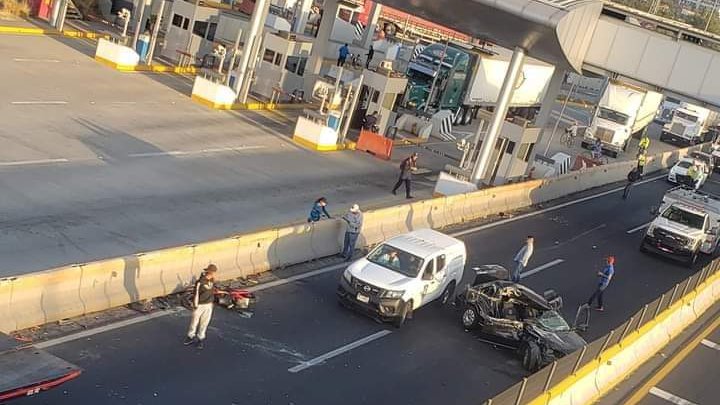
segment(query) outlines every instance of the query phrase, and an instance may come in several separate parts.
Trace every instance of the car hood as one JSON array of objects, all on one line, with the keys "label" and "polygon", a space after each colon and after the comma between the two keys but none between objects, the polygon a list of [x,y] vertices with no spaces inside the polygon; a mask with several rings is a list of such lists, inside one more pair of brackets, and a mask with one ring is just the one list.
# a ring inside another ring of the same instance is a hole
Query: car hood
[{"label": "car hood", "polygon": [[535,330],[543,339],[552,350],[565,354],[569,354],[583,347],[587,342],[576,332],[572,330],[564,331],[553,331],[545,329],[540,324],[532,324]]},{"label": "car hood", "polygon": [[672,174],[679,175],[687,175],[688,169],[676,165],[672,167],[670,171]]},{"label": "car hood", "polygon": [[397,290],[401,288],[414,279],[371,262],[363,258],[352,264],[348,269],[351,275],[356,278],[369,284],[388,290]]},{"label": "car hood", "polygon": [[667,219],[662,217],[658,217],[652,224],[656,226],[681,235],[688,236],[694,239],[701,237],[703,233],[701,230],[694,228],[675,222],[670,221]]}]

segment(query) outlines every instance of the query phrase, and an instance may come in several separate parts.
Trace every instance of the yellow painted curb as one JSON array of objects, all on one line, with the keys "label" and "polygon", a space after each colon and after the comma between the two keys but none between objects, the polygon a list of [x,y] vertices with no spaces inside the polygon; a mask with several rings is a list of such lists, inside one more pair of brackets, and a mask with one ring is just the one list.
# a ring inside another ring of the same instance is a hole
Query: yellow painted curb
[{"label": "yellow painted curb", "polygon": [[0,34],[17,35],[42,36],[54,35],[59,36],[64,36],[76,38],[84,38],[93,39],[104,38],[109,39],[110,35],[93,32],[89,32],[70,30],[65,30],[61,32],[56,30],[37,28],[4,26],[0,26]]},{"label": "yellow painted curb", "polygon": [[107,66],[120,71],[132,71],[134,68],[134,66],[128,65],[121,65],[117,64],[114,62],[104,58],[95,55],[94,59],[100,63]]},{"label": "yellow painted curb", "polygon": [[196,102],[210,108],[220,110],[231,110],[233,105],[229,104],[219,104],[209,100],[203,98],[196,95],[191,95],[191,99]]},{"label": "yellow painted curb", "polygon": [[343,149],[337,145],[319,145],[306,140],[297,136],[293,136],[293,141],[301,146],[311,149],[316,151],[323,152],[337,151]]}]

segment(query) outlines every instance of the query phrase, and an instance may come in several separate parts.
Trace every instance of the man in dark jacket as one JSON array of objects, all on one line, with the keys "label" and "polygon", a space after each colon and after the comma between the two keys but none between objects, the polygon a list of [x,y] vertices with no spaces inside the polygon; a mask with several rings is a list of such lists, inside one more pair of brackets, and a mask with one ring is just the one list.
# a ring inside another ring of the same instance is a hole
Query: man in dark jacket
[{"label": "man in dark jacket", "polygon": [[214,282],[217,269],[216,265],[210,264],[203,272],[201,276],[194,285],[193,300],[192,304],[193,310],[190,326],[184,344],[189,345],[196,342],[198,349],[203,349],[206,336],[206,332],[212,316],[214,301]]},{"label": "man in dark jacket", "polygon": [[310,212],[307,222],[312,223],[318,222],[324,217],[328,218],[328,219],[332,218],[326,209],[327,203],[326,197],[322,197],[316,200]]},{"label": "man in dark jacket", "polygon": [[417,162],[418,154],[414,153],[407,158],[403,160],[400,166],[400,174],[399,178],[392,191],[392,193],[396,195],[399,187],[404,183],[406,191],[406,198],[409,199],[413,198],[411,194],[411,184],[412,174],[417,168]]},{"label": "man in dark jacket", "polygon": [[374,56],[375,51],[374,50],[373,45],[371,44],[368,52],[366,56],[367,56],[366,63],[366,68],[369,69],[369,66]]},{"label": "man in dark jacket", "polygon": [[627,178],[627,183],[624,189],[622,198],[625,200],[628,197],[633,184],[641,178],[641,175],[639,170],[636,166],[628,173]]}]

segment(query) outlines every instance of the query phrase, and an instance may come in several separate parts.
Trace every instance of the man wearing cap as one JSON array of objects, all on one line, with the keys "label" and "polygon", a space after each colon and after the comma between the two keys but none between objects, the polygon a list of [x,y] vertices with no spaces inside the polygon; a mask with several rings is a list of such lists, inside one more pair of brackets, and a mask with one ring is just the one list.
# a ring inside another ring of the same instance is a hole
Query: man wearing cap
[{"label": "man wearing cap", "polygon": [[184,345],[189,345],[196,342],[198,349],[203,349],[206,336],[206,332],[212,316],[214,301],[214,283],[217,266],[211,263],[203,272],[199,279],[195,283],[194,288],[192,306],[193,304],[193,311],[190,325]]},{"label": "man wearing cap", "polygon": [[403,160],[400,166],[400,174],[399,178],[394,187],[392,191],[393,194],[396,194],[401,185],[405,182],[406,198],[408,199],[413,198],[411,194],[411,187],[412,173],[417,170],[417,165],[418,153],[414,152],[407,158]]},{"label": "man wearing cap", "polygon": [[342,218],[346,223],[347,227],[345,233],[343,249],[341,255],[346,261],[351,261],[356,242],[361,231],[363,222],[363,216],[358,205],[354,204],[350,209]]},{"label": "man wearing cap", "polygon": [[604,311],[603,299],[603,295],[604,291],[608,286],[614,274],[614,270],[615,256],[608,256],[606,259],[606,266],[602,270],[597,273],[598,279],[598,285],[595,291],[591,296],[587,302],[588,306],[591,306],[594,300],[597,298],[597,305],[596,309],[599,311]]}]

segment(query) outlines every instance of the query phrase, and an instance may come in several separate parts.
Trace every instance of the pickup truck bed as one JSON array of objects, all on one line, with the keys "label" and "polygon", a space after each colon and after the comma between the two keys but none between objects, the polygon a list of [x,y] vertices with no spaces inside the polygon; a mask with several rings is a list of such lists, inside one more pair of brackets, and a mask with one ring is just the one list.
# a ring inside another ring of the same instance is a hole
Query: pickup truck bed
[{"label": "pickup truck bed", "polygon": [[10,337],[0,333],[0,384],[0,402],[16,397],[32,395],[54,387],[79,376],[81,372],[80,368],[53,355],[29,345],[20,344]]}]

